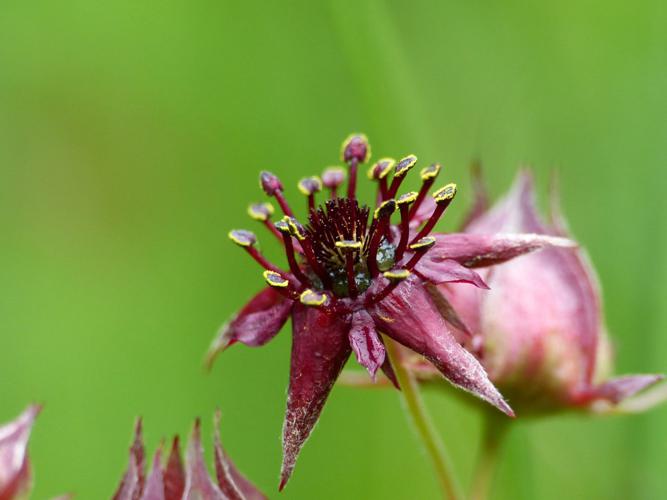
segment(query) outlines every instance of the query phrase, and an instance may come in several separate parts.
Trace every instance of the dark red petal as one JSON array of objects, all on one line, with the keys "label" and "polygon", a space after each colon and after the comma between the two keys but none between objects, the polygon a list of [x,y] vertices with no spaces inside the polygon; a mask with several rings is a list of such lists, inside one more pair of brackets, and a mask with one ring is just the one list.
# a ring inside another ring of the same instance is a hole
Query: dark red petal
[{"label": "dark red petal", "polygon": [[175,436],[173,440],[172,446],[165,470],[163,475],[165,494],[165,500],[182,500],[185,485],[185,474],[180,454],[179,436]]},{"label": "dark red petal", "polygon": [[388,356],[386,356],[381,368],[384,374],[391,382],[395,388],[400,390],[400,384],[396,375],[394,369]]},{"label": "dark red petal", "polygon": [[349,341],[359,363],[367,369],[372,379],[375,380],[376,372],[384,364],[386,354],[384,346],[375,330],[375,325],[371,316],[364,309],[353,313],[351,321],[351,327],[349,333]]},{"label": "dark red petal", "polygon": [[0,499],[9,500],[24,494],[29,495],[31,474],[27,451],[28,442],[34,421],[41,409],[39,406],[34,405],[27,408],[17,419],[0,427]]},{"label": "dark red petal", "polygon": [[130,461],[126,472],[112,500],[136,500],[140,498],[144,488],[145,455],[142,434],[142,421],[140,418],[136,420],[134,440],[130,448]]},{"label": "dark red petal", "polygon": [[165,489],[162,469],[161,468],[161,446],[155,454],[151,472],[147,478],[145,490],[140,500],[165,500]]},{"label": "dark red petal", "polygon": [[298,454],[317,421],[328,396],[351,351],[348,339],[349,318],[345,316],[327,314],[318,308],[295,304],[293,311],[293,337],[291,363],[286,416],[283,428],[283,461],[279,489],[283,489],[293,470]]},{"label": "dark red petal", "polygon": [[447,259],[453,259],[467,267],[485,267],[501,263],[527,253],[547,247],[558,247],[573,248],[577,245],[569,239],[544,235],[532,234],[475,234],[454,233],[450,234],[434,234],[436,245],[429,252],[429,257],[435,261]]},{"label": "dark red petal", "polygon": [[226,500],[224,496],[216,484],[211,479],[203,459],[203,451],[201,443],[201,433],[199,420],[197,420],[192,433],[188,447],[186,463],[186,475],[185,490],[183,496],[183,500]]},{"label": "dark red petal", "polygon": [[647,375],[630,375],[615,377],[593,388],[588,398],[591,400],[603,399],[611,402],[617,404],[627,398],[631,397],[653,385],[665,378],[661,375],[649,374]]},{"label": "dark red petal", "polygon": [[214,454],[215,466],[218,483],[223,494],[230,500],[263,500],[267,497],[262,493],[249,481],[240,473],[222,447],[219,430],[220,412],[218,411],[215,418],[215,431]]},{"label": "dark red petal", "polygon": [[433,284],[454,283],[468,283],[487,290],[489,287],[478,273],[452,259],[437,260],[433,259],[428,254],[420,260],[415,268],[415,271]]},{"label": "dark red petal", "polygon": [[285,323],[290,313],[292,302],[269,286],[252,298],[236,316],[222,327],[210,347],[206,359],[206,363],[209,368],[218,354],[232,344],[238,341],[248,346],[255,347],[263,345],[270,341],[280,330]]},{"label": "dark red petal", "polygon": [[513,412],[490,381],[484,369],[476,358],[459,344],[449,331],[444,320],[434,305],[428,293],[418,278],[412,277],[406,280],[381,302],[373,306],[370,311],[376,323],[378,330],[385,333],[403,345],[424,356],[435,365],[438,369],[451,383],[480,397],[512,417]]}]

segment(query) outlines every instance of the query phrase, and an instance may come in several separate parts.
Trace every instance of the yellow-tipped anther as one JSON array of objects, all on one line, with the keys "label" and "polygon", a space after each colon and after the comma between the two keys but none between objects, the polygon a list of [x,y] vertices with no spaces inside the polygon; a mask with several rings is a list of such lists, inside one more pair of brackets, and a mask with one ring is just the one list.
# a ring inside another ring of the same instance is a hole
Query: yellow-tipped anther
[{"label": "yellow-tipped anther", "polygon": [[302,225],[293,217],[284,216],[283,220],[289,225],[290,234],[295,237],[300,241],[305,240],[306,236],[305,231]]},{"label": "yellow-tipped anther", "polygon": [[257,240],[255,234],[250,231],[244,230],[233,230],[228,233],[228,237],[236,244],[242,247],[250,247],[254,245]]},{"label": "yellow-tipped anther", "polygon": [[402,205],[406,205],[412,203],[416,200],[418,196],[417,192],[412,191],[404,194],[400,196],[397,200],[397,205],[401,206]]},{"label": "yellow-tipped anther", "polygon": [[396,209],[396,201],[392,199],[385,201],[375,210],[374,215],[374,219],[378,219],[384,216],[391,215]]},{"label": "yellow-tipped anther", "polygon": [[441,169],[441,165],[438,163],[434,163],[426,167],[421,170],[420,176],[423,181],[436,178],[439,173]]},{"label": "yellow-tipped anther", "polygon": [[414,243],[408,246],[413,251],[421,250],[425,250],[431,248],[436,242],[435,237],[431,236],[427,236],[420,239]]},{"label": "yellow-tipped anther", "polygon": [[457,190],[457,184],[451,183],[433,193],[433,197],[436,202],[441,202],[453,199],[456,194]]},{"label": "yellow-tipped anther", "polygon": [[265,202],[266,203],[257,203],[251,204],[248,208],[247,212],[250,217],[255,220],[263,222],[269,219],[273,215],[274,211],[274,207],[269,203]]},{"label": "yellow-tipped anther", "polygon": [[410,154],[402,159],[396,164],[394,176],[400,178],[406,175],[410,169],[414,167],[417,162],[417,158],[414,154]]},{"label": "yellow-tipped anther", "polygon": [[279,232],[283,234],[290,234],[291,232],[289,225],[284,219],[281,220],[276,222],[274,225]]},{"label": "yellow-tipped anther", "polygon": [[393,281],[398,281],[406,279],[411,275],[410,271],[406,269],[398,269],[396,270],[392,270],[384,272],[383,275],[386,278]]},{"label": "yellow-tipped anther", "polygon": [[364,163],[369,160],[371,153],[371,149],[367,138],[364,134],[356,133],[348,136],[343,142],[341,148],[341,159],[347,163],[354,159],[355,159],[360,163]]},{"label": "yellow-tipped anther", "polygon": [[305,289],[300,295],[300,302],[305,305],[313,307],[321,306],[325,304],[327,300],[327,295],[323,293],[320,293],[310,289]]},{"label": "yellow-tipped anther", "polygon": [[272,287],[281,288],[285,288],[289,286],[289,281],[276,272],[268,270],[265,270],[263,275],[268,285]]},{"label": "yellow-tipped anther", "polygon": [[322,180],[316,176],[312,176],[301,179],[298,183],[298,188],[300,192],[306,196],[309,196],[322,190]]},{"label": "yellow-tipped anther", "polygon": [[361,241],[351,240],[340,240],[335,243],[335,247],[345,250],[357,250],[362,248],[362,243]]},{"label": "yellow-tipped anther", "polygon": [[389,158],[382,158],[369,168],[367,173],[369,180],[377,180],[385,178],[394,167],[396,163],[396,160]]}]

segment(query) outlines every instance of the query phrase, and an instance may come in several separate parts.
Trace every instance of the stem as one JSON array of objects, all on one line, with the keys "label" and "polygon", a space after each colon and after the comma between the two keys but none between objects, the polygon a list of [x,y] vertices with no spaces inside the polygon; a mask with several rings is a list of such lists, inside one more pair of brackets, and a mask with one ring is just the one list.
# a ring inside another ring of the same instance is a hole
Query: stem
[{"label": "stem", "polygon": [[482,438],[480,445],[478,459],[474,474],[470,500],[485,500],[488,498],[498,462],[499,451],[509,428],[509,419],[504,419],[490,412],[485,412],[484,425]]},{"label": "stem", "polygon": [[401,393],[405,408],[415,426],[420,439],[432,463],[444,498],[455,500],[462,498],[461,490],[455,477],[450,459],[444,446],[434,427],[420,394],[417,379],[403,366],[398,345],[388,337],[384,336],[385,345],[387,354],[392,364],[401,388]]}]

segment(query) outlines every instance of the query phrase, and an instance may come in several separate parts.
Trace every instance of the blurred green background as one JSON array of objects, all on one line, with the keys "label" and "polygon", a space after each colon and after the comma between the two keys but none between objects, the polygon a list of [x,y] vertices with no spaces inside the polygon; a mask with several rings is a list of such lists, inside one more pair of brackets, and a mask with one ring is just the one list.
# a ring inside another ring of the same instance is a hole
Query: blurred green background
[{"label": "blurred green background", "polygon": [[[257,184],[258,169],[269,168],[282,177],[292,199],[299,201],[295,181],[337,161],[339,142],[352,130],[368,133],[376,156],[415,153],[425,162],[440,160],[466,196],[470,192],[466,167],[474,156],[483,159],[494,195],[506,190],[519,164],[534,164],[543,193],[550,169],[560,168],[565,207],[576,236],[589,248],[604,285],[608,325],[618,349],[618,372],[667,370],[666,162],[667,112],[667,13],[664,2],[404,2],[56,1],[3,0],[0,13],[0,421],[8,421],[32,400],[45,403],[30,445],[36,472],[36,499],[74,490],[80,499],[109,498],[124,468],[134,416],[144,415],[149,450],[174,432],[188,434],[194,416],[203,416],[208,437],[214,408],[223,408],[223,441],[241,469],[272,497],[276,495],[290,341],[286,330],[264,349],[232,348],[206,376],[200,362],[217,327],[263,284],[258,269],[227,240],[227,229],[253,225],[244,214],[247,202],[262,199]],[[667,499],[667,406],[641,416],[592,420],[574,415],[518,424],[509,441],[494,492],[495,498]],[[438,494],[429,466],[402,414],[396,393],[336,388],[282,498],[433,498]],[[431,393],[426,396],[463,478],[469,479],[479,432],[479,415],[450,397]],[[470,202],[460,195],[443,228],[453,228]],[[265,236],[270,255],[279,255]]]}]

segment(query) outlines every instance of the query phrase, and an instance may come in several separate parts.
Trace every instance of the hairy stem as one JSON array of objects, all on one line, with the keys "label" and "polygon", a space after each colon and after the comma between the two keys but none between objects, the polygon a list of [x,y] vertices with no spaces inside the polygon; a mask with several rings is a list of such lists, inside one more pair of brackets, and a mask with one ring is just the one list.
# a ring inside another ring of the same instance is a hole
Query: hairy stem
[{"label": "hairy stem", "polygon": [[473,477],[473,481],[470,500],[485,500],[488,498],[498,462],[499,453],[503,442],[509,428],[510,420],[499,416],[487,411],[484,420],[484,427],[478,455],[477,463]]},{"label": "hairy stem", "polygon": [[402,363],[399,347],[395,342],[385,336],[384,338],[387,353],[392,364],[401,388],[401,394],[405,408],[417,431],[419,437],[432,463],[444,498],[455,500],[462,498],[461,490],[455,477],[451,462],[445,448],[432,423],[421,396],[416,378],[406,370]]}]

